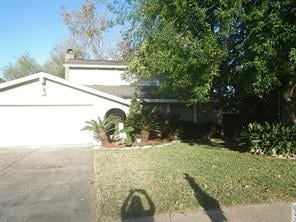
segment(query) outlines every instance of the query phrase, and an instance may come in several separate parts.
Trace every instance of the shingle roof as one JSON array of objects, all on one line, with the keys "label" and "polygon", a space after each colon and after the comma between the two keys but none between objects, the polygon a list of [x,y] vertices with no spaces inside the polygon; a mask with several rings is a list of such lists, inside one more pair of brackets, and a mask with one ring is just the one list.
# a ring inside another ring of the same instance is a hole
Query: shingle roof
[{"label": "shingle roof", "polygon": [[114,65],[127,66],[127,63],[123,61],[104,60],[92,60],[76,59],[71,59],[67,61],[66,60],[65,64],[70,65]]},{"label": "shingle roof", "polygon": [[[87,87],[90,87],[106,93],[125,99],[132,99],[135,91],[135,87],[126,85],[115,86],[97,85],[91,85]],[[141,98],[150,99],[163,99],[164,97],[160,95],[157,91],[158,87],[154,86],[138,86],[137,89],[138,96]]]}]

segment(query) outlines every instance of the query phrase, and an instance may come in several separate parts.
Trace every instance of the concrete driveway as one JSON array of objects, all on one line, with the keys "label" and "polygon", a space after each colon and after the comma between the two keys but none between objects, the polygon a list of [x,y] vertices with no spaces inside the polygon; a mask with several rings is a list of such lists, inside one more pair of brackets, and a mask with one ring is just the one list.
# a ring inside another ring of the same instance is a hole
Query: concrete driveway
[{"label": "concrete driveway", "polygon": [[86,148],[53,148],[47,149],[43,148],[39,149],[0,149],[0,222],[10,221],[19,222],[38,222],[57,222],[94,221],[94,202],[92,199],[94,195],[92,188],[92,173],[90,149]]}]

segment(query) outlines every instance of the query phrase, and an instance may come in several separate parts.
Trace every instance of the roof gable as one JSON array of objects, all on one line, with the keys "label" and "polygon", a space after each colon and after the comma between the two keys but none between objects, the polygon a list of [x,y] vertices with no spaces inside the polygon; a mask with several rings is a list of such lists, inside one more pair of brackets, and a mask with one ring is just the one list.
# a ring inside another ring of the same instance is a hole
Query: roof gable
[{"label": "roof gable", "polygon": [[126,105],[130,105],[130,101],[101,91],[72,82],[52,75],[43,72],[39,72],[39,73],[34,74],[14,80],[0,84],[0,92],[8,90],[22,85],[27,84],[33,81],[39,80],[41,85],[43,83],[45,79],[73,88],[84,92],[104,98],[110,100]]}]

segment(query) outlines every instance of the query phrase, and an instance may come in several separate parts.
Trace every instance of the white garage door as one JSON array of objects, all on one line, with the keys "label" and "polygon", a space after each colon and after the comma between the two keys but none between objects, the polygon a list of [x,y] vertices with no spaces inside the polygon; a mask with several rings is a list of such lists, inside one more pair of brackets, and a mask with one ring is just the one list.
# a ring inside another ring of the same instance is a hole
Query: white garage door
[{"label": "white garage door", "polygon": [[39,145],[88,144],[92,143],[92,134],[89,132],[80,130],[85,126],[85,121],[90,119],[92,116],[92,106],[7,106],[5,107],[0,107],[0,146],[16,146]]}]

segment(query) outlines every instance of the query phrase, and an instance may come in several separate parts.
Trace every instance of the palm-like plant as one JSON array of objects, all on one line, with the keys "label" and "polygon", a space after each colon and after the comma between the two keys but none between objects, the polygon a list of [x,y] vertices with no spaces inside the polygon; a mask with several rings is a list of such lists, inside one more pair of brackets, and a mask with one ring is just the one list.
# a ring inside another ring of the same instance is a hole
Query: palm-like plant
[{"label": "palm-like plant", "polygon": [[96,138],[100,140],[103,146],[109,145],[111,142],[109,137],[108,134],[116,129],[116,125],[120,122],[120,118],[117,116],[113,115],[109,115],[102,120],[99,116],[97,119],[98,120],[93,119],[89,121],[85,121],[86,125],[82,130],[86,130],[91,131],[93,132]]},{"label": "palm-like plant", "polygon": [[151,133],[159,133],[161,128],[160,123],[154,116],[150,115],[145,116],[141,115],[139,115],[137,120],[136,127],[137,128],[140,130],[141,136],[143,142],[148,142],[148,141],[150,137]]},{"label": "palm-like plant", "polygon": [[150,137],[151,133],[159,133],[160,131],[160,122],[155,119],[147,119],[143,118],[142,121],[139,122],[138,126],[141,130],[141,135],[143,143],[144,142],[148,142],[148,141]]}]

